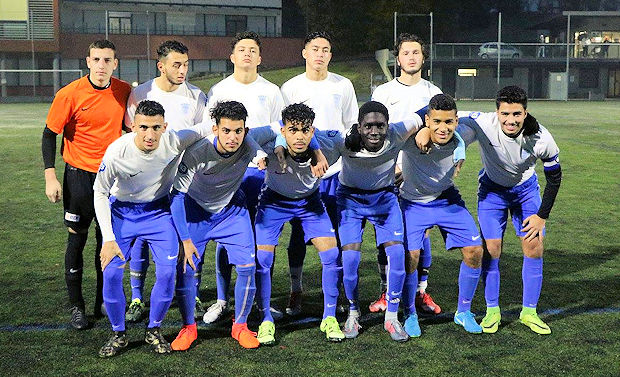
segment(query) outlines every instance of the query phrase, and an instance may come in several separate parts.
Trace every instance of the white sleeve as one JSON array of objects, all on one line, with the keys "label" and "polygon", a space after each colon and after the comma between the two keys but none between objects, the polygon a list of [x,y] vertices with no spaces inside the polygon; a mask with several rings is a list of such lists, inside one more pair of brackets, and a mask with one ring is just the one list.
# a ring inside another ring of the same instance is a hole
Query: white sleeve
[{"label": "white sleeve", "polygon": [[134,118],[137,105],[135,97],[135,90],[136,89],[132,90],[128,98],[126,106],[126,113],[124,119],[124,123],[126,127],[131,128],[132,124]]},{"label": "white sleeve", "polygon": [[539,143],[541,147],[540,152],[536,151],[537,157],[542,160],[549,159],[554,157],[558,155],[560,151],[553,137],[548,130],[541,126],[542,133],[540,141],[535,147],[537,151]]},{"label": "white sleeve", "polygon": [[358,114],[359,112],[356,95],[354,88],[350,80],[346,80],[345,93],[345,100],[342,115],[343,113],[343,117],[342,121],[345,127],[345,130],[347,130],[354,124],[358,122]]},{"label": "white sleeve", "polygon": [[199,124],[203,122],[206,111],[205,112],[207,105],[207,98],[204,92],[200,91],[199,96],[197,101],[196,112],[194,119],[194,125]]},{"label": "white sleeve", "polygon": [[281,91],[282,96],[284,104],[284,105],[288,105],[292,103],[292,93],[289,93],[291,90],[292,85],[287,80],[282,86],[280,91]]},{"label": "white sleeve", "polygon": [[103,193],[98,191],[94,191],[94,206],[97,220],[101,231],[102,237],[103,242],[115,241],[115,236],[113,232],[111,217],[111,212],[109,200],[108,196]]},{"label": "white sleeve", "polygon": [[283,98],[281,93],[278,87],[274,85],[274,90],[275,95],[274,95],[272,107],[270,115],[270,122],[273,122],[281,119],[282,115],[282,111],[284,107],[285,107]]},{"label": "white sleeve", "polygon": [[109,194],[115,180],[115,175],[113,171],[113,166],[111,161],[104,156],[98,172],[93,186],[94,194],[94,204],[96,217],[101,230],[104,242],[110,241],[114,241],[115,237],[112,229],[111,212],[109,202]]}]

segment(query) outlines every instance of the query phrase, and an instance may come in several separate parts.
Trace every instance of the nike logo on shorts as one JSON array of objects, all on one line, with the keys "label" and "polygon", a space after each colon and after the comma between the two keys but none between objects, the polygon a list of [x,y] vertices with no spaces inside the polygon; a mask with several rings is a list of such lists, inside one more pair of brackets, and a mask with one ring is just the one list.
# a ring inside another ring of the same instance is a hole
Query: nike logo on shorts
[{"label": "nike logo on shorts", "polygon": [[78,269],[74,269],[72,268],[68,271],[71,273],[76,273],[80,270]]},{"label": "nike logo on shorts", "polygon": [[480,235],[476,236],[472,236],[471,238],[473,242],[474,241],[480,238]]},{"label": "nike logo on shorts", "polygon": [[397,236],[403,235],[403,232],[394,232],[394,235]]},{"label": "nike logo on shorts", "polygon": [[168,260],[172,260],[178,258],[178,254],[174,256],[167,256],[167,258]]}]

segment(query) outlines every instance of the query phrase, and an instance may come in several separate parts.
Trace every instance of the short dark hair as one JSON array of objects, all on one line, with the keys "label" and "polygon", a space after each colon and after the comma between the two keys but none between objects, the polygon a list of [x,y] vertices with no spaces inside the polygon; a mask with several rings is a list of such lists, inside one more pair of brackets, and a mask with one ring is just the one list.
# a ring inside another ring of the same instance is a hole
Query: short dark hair
[{"label": "short dark hair", "polygon": [[457,109],[456,103],[452,97],[446,94],[437,94],[430,99],[428,106],[428,110],[452,110],[456,111]]},{"label": "short dark hair", "polygon": [[243,32],[237,33],[231,42],[231,51],[234,51],[236,44],[240,41],[244,39],[249,39],[254,40],[259,48],[260,52],[261,42],[259,35],[255,32],[251,31],[245,31]]},{"label": "short dark hair", "polygon": [[188,54],[188,48],[182,43],[178,41],[174,40],[168,40],[159,45],[157,49],[158,60],[160,61],[168,55],[172,51],[182,54]]},{"label": "short dark hair", "polygon": [[218,103],[211,109],[210,114],[211,118],[215,119],[217,125],[219,125],[222,118],[225,118],[233,120],[242,120],[245,122],[248,114],[246,108],[242,103],[235,101],[223,101]]},{"label": "short dark hair", "polygon": [[387,121],[389,119],[389,115],[387,107],[381,103],[376,101],[368,101],[361,106],[359,110],[358,123],[362,124],[361,123],[365,115],[372,112],[378,112],[384,115]]},{"label": "short dark hair", "polygon": [[528,101],[526,92],[521,88],[517,86],[506,86],[498,91],[496,99],[496,108],[499,109],[501,103],[518,103],[523,105],[524,109],[527,109],[527,101]]},{"label": "short dark hair", "polygon": [[310,42],[315,39],[320,38],[326,39],[329,43],[331,49],[332,45],[332,39],[330,34],[325,31],[313,31],[315,32],[310,32],[306,37],[304,41],[304,47]]},{"label": "short dark hair", "polygon": [[420,44],[422,52],[424,59],[428,58],[427,46],[422,38],[414,34],[406,33],[401,33],[398,37],[395,45],[394,46],[393,54],[396,58],[399,53],[401,47],[404,42],[416,42]]},{"label": "short dark hair", "polygon": [[147,116],[154,116],[161,115],[163,118],[165,111],[162,105],[158,102],[150,100],[142,100],[138,105],[135,112],[135,115],[141,114]]},{"label": "short dark hair", "polygon": [[311,126],[315,118],[315,114],[313,110],[308,106],[302,103],[296,103],[287,106],[283,109],[282,114],[282,120],[285,125],[288,121],[289,122],[296,125]]},{"label": "short dark hair", "polygon": [[104,39],[101,40],[97,40],[93,42],[89,45],[88,52],[87,56],[90,56],[90,53],[91,49],[104,49],[108,48],[113,50],[114,52],[114,56],[116,59],[116,47],[111,41]]}]

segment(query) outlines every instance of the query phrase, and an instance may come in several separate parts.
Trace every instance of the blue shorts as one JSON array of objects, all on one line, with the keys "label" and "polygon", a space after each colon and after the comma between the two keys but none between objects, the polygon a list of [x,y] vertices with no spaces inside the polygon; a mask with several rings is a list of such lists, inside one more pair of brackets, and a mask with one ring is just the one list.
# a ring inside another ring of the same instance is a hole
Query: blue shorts
[{"label": "blue shorts", "polygon": [[[179,252],[179,242],[170,211],[168,196],[152,202],[146,203],[135,203],[119,201],[114,198],[110,201],[113,231],[118,245],[127,261],[130,259],[130,248],[136,242],[146,242],[152,251],[155,264],[170,265],[176,265]],[[116,257],[111,261],[119,265],[125,263]]]},{"label": "blue shorts", "polygon": [[319,237],[335,237],[335,231],[317,190],[309,196],[301,199],[294,199],[288,198],[266,187],[264,187],[259,199],[255,226],[257,245],[277,245],[284,224],[293,219],[299,219],[301,223],[304,234],[304,242]]},{"label": "blue shorts", "polygon": [[265,177],[265,172],[254,167],[248,167],[242,181],[240,188],[245,195],[245,199],[246,207],[249,211],[250,217],[253,221],[255,217],[257,204],[258,204],[258,199]]},{"label": "blue shorts", "polygon": [[444,238],[447,249],[481,245],[481,237],[475,222],[465,205],[457,189],[454,186],[444,191],[437,199],[427,203],[412,202],[401,198],[401,207],[405,223],[407,250],[421,250],[423,246],[423,241],[426,230],[434,226],[438,226]]},{"label": "blue shorts", "polygon": [[[486,174],[482,174],[479,178],[478,201],[478,219],[483,237],[486,239],[501,239],[506,231],[508,211],[511,215],[517,237],[523,237],[526,233],[521,231],[522,227],[522,223],[525,218],[537,213],[541,204],[540,189],[536,173],[525,182],[517,186],[511,187],[506,187],[499,185],[491,180]],[[543,237],[546,231],[543,227]]]},{"label": "blue shorts", "polygon": [[[242,191],[238,189],[228,205],[217,213],[207,212],[188,195],[185,198],[186,217],[191,240],[198,250],[201,260],[206,244],[212,240],[225,247],[230,264],[240,265],[255,264],[255,247],[254,236],[248,211],[245,205],[245,199]],[[199,260],[195,257],[195,263]]]},{"label": "blue shorts", "polygon": [[384,189],[375,191],[362,190],[340,185],[338,189],[337,203],[339,215],[339,234],[341,245],[345,245],[362,242],[363,230],[363,222],[365,218],[375,226],[376,240],[377,247],[386,242],[403,242],[404,229],[402,215],[398,201],[397,188],[390,186]]}]

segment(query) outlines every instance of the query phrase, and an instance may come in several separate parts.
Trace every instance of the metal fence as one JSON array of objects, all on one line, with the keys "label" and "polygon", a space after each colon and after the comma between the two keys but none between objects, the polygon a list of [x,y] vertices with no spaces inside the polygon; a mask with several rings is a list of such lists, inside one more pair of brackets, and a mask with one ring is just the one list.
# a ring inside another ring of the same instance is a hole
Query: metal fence
[{"label": "metal fence", "polygon": [[[538,59],[542,60],[547,59],[566,59],[566,43],[502,43],[500,50],[502,59]],[[442,60],[453,59],[497,59],[497,50],[493,51],[489,51],[484,47],[485,43],[435,43],[433,50],[433,58]],[[594,58],[603,59],[620,59],[620,43],[593,43],[588,45],[582,44],[569,44],[569,54],[570,58],[577,58],[590,59]]]}]

